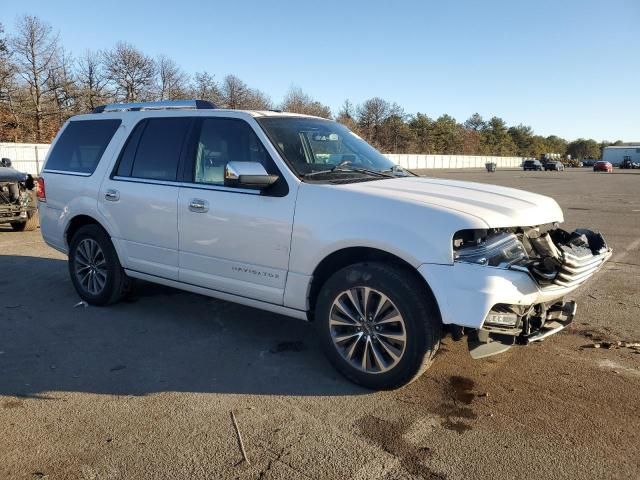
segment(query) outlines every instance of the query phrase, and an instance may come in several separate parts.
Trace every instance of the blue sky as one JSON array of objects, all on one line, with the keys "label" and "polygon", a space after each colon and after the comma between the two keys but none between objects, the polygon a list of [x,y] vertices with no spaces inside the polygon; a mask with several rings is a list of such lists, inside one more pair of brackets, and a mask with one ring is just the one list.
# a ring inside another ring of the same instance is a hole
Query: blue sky
[{"label": "blue sky", "polygon": [[279,101],[291,85],[297,85],[336,112],[347,97],[356,104],[376,95],[402,105],[408,113],[423,112],[434,118],[446,112],[463,121],[476,111],[486,118],[496,114],[511,124],[525,123],[542,135],[557,134],[571,140],[578,137],[613,140],[640,141],[640,0],[494,1],[379,1],[375,0],[253,1],[143,1],[75,2],[63,0],[31,1],[0,0],[0,21],[10,33],[19,14],[34,14],[49,22],[60,34],[63,45],[73,53],[111,47],[118,40],[130,42],[150,55],[169,54],[189,73],[206,70],[221,78],[230,72]]}]

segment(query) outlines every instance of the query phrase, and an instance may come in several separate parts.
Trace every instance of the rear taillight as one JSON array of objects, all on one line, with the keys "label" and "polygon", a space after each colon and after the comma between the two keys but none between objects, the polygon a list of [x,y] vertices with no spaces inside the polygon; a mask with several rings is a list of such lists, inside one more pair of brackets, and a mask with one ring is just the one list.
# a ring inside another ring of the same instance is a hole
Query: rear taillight
[{"label": "rear taillight", "polygon": [[36,195],[38,200],[42,202],[46,202],[46,196],[45,183],[44,178],[40,177],[39,176],[36,180]]}]

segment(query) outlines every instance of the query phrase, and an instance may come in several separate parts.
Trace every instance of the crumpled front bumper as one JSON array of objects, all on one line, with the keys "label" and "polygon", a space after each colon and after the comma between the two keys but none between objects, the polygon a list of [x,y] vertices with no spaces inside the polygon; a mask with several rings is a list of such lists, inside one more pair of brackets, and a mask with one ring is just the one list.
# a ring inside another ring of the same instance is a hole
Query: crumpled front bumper
[{"label": "crumpled front bumper", "polygon": [[[571,323],[576,311],[576,305],[574,301],[564,302],[564,298],[584,283],[603,266],[613,253],[610,248],[582,264],[565,263],[553,284],[541,285],[527,269],[509,269],[457,262],[452,265],[422,264],[418,270],[432,290],[437,301],[443,323],[464,327],[473,332],[468,338],[472,357],[479,358],[500,353],[515,344],[527,344],[538,341],[558,332]],[[512,328],[497,328],[491,324],[485,325],[485,318],[499,306],[529,312],[518,317],[520,321]],[[537,327],[527,320],[533,309],[537,310]]]},{"label": "crumpled front bumper", "polygon": [[568,286],[553,285],[543,288],[526,272],[464,263],[457,263],[452,265],[428,264],[421,265],[418,270],[430,287],[437,301],[443,324],[452,324],[474,329],[481,329],[485,319],[490,310],[497,304],[528,306],[536,304],[558,301],[578,288],[580,284]]}]

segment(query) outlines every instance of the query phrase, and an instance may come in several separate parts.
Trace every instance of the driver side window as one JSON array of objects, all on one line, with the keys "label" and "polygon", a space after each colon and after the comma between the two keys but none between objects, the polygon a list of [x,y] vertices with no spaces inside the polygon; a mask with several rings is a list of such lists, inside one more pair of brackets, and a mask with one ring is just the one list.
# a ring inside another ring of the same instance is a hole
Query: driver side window
[{"label": "driver side window", "polygon": [[225,167],[228,162],[260,162],[268,172],[273,170],[271,158],[251,127],[245,122],[239,119],[221,118],[207,118],[202,121],[200,133],[196,146],[196,154],[194,178],[196,183],[215,185],[223,185]]}]

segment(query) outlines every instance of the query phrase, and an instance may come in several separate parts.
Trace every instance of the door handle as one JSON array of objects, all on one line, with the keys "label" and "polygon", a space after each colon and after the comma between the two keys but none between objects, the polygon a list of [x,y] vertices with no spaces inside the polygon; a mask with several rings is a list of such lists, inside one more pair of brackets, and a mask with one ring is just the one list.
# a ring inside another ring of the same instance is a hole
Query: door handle
[{"label": "door handle", "polygon": [[189,203],[189,210],[196,213],[203,213],[208,211],[208,202],[204,200],[200,199],[191,199]]},{"label": "door handle", "polygon": [[112,189],[108,189],[105,193],[105,199],[109,201],[118,201],[120,197],[119,192],[116,190]]}]

